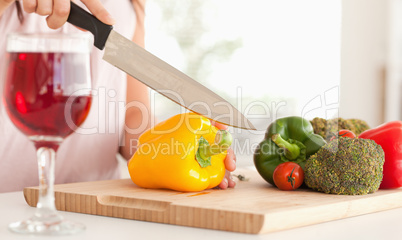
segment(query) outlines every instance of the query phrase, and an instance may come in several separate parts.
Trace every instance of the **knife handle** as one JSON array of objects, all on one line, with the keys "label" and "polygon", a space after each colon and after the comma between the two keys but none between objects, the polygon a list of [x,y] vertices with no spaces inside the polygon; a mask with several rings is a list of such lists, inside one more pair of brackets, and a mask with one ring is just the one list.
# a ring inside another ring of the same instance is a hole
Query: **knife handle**
[{"label": "knife handle", "polygon": [[71,1],[71,6],[70,13],[68,17],[67,22],[68,22],[80,28],[90,31],[94,36],[94,44],[98,49],[103,50],[107,39],[110,33],[113,28],[113,26],[105,24],[99,20],[94,16],[77,5]]}]

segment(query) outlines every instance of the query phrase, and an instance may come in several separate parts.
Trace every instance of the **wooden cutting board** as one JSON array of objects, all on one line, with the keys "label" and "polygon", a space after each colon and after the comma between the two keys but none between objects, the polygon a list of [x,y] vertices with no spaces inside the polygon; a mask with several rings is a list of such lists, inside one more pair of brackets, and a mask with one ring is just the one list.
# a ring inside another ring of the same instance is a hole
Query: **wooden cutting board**
[{"label": "wooden cutting board", "polygon": [[[55,185],[55,192],[56,206],[58,210],[122,218],[203,228],[255,234],[282,230],[370,213],[395,208],[402,206],[402,189],[390,190],[380,190],[373,194],[358,196],[333,195],[316,192],[306,189],[299,189],[295,191],[281,191],[265,182],[255,170],[244,169],[236,172],[245,176],[249,181],[239,181],[235,189],[221,190],[215,189],[198,192],[188,193],[165,190],[155,190],[138,188],[130,179],[113,180]],[[38,193],[38,188],[25,188],[24,193],[25,199],[30,206],[36,206]]]}]

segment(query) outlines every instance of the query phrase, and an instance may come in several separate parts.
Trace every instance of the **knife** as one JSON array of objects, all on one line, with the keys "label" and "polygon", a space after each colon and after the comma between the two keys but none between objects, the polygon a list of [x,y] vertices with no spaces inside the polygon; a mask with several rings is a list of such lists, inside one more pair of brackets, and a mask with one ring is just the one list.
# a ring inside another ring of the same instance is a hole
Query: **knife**
[{"label": "knife", "polygon": [[69,16],[67,21],[76,26],[89,31],[94,35],[94,45],[99,49],[104,51],[103,59],[118,68],[135,78],[154,90],[189,110],[197,113],[215,121],[231,126],[245,129],[256,130],[251,122],[239,111],[227,101],[190,77],[168,64],[128,39],[113,30],[113,26],[104,24],[91,14],[71,1],[71,7]]}]

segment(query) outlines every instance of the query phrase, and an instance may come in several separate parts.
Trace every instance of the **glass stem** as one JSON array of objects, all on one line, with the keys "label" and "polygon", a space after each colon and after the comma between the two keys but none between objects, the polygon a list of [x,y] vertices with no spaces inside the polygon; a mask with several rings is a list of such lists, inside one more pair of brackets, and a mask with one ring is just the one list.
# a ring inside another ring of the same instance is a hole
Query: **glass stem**
[{"label": "glass stem", "polygon": [[37,149],[38,170],[39,176],[39,197],[35,217],[36,217],[50,224],[61,221],[61,217],[57,214],[55,205],[54,188],[55,164],[56,151],[52,148],[46,147],[41,147]]}]

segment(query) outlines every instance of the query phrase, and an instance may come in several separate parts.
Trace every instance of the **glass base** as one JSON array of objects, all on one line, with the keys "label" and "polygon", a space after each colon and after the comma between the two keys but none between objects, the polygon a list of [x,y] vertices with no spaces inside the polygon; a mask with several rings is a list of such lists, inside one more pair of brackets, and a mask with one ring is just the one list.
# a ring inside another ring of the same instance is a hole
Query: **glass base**
[{"label": "glass base", "polygon": [[24,234],[45,235],[65,235],[76,234],[85,231],[85,226],[79,223],[64,220],[51,224],[47,224],[41,221],[37,221],[30,219],[26,220],[12,223],[9,226],[9,230],[13,232]]}]

